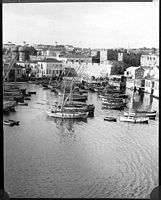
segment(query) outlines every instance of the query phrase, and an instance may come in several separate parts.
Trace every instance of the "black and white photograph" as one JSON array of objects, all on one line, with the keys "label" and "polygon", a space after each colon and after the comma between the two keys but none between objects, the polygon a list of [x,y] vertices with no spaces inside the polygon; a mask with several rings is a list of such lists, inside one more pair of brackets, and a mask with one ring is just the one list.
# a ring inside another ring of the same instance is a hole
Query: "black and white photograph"
[{"label": "black and white photograph", "polygon": [[149,199],[153,190],[159,186],[159,0],[148,2],[36,2],[22,1],[2,3],[2,58],[3,134],[4,190],[10,198],[94,198]]}]

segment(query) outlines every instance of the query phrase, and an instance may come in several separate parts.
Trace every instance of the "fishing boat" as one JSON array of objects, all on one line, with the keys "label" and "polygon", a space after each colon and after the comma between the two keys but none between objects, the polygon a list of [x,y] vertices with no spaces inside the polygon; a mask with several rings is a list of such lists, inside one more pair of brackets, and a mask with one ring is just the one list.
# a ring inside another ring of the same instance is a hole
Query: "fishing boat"
[{"label": "fishing boat", "polygon": [[87,118],[88,114],[88,112],[69,112],[69,113],[65,111],[64,112],[62,111],[57,111],[56,109],[55,113],[52,109],[52,111],[46,111],[48,115],[48,116],[56,118],[61,118],[70,119],[74,119]]},{"label": "fishing boat", "polygon": [[[125,114],[124,112],[124,116],[121,116],[120,119],[121,122],[138,123],[148,123],[149,119],[149,117],[135,115],[137,114],[132,112],[133,102],[133,98],[134,94],[133,93],[135,92],[132,92],[131,103],[131,108],[129,105],[129,109],[128,113]],[[135,77],[134,79],[134,89],[135,87]]]},{"label": "fishing boat", "polygon": [[109,109],[120,110],[124,109],[124,105],[102,105],[102,109]]},{"label": "fishing boat", "polygon": [[14,124],[15,125],[19,125],[20,121],[10,120],[9,118],[8,122],[10,122]]},{"label": "fishing boat", "polygon": [[24,97],[24,100],[30,100],[32,99],[28,97]]},{"label": "fishing boat", "polygon": [[31,91],[29,92],[27,93],[29,94],[36,94],[36,91]]},{"label": "fishing boat", "polygon": [[[65,111],[78,112],[88,112],[88,116],[91,117],[95,116],[94,115],[95,106],[92,104],[88,104],[84,103],[86,104],[82,104],[71,102],[70,103],[66,103],[63,107],[63,108]],[[59,106],[58,108],[60,108]]]},{"label": "fishing boat", "polygon": [[127,103],[128,102],[124,102],[120,101],[122,102],[112,101],[102,101],[102,105],[109,106],[116,106],[125,107]]},{"label": "fishing boat", "polygon": [[137,109],[136,111],[137,113],[141,113],[152,114],[158,112],[155,110],[149,110]]},{"label": "fishing boat", "polygon": [[105,121],[116,122],[118,120],[116,118],[112,117],[105,117],[104,119]]},{"label": "fishing boat", "polygon": [[61,95],[59,95],[59,100],[55,108],[50,110],[51,111],[47,111],[47,115],[51,117],[58,118],[72,119],[76,119],[87,118],[88,114],[88,112],[80,111],[79,109],[79,111],[72,108],[70,110],[70,106],[65,106],[68,100],[70,103],[73,100],[72,95],[73,89],[72,91],[73,86],[72,88],[73,81],[72,80],[71,86],[70,93],[65,95],[66,89],[66,83],[63,91],[63,94]]},{"label": "fishing boat", "polygon": [[150,119],[155,119],[156,115],[156,112],[151,112],[153,113],[149,112],[140,112],[140,113],[136,111],[137,112],[131,112],[130,114],[126,112],[124,112],[124,116],[128,116],[129,115],[135,117],[133,116],[142,117],[148,117]]},{"label": "fishing boat", "polygon": [[124,122],[137,123],[148,123],[149,119],[148,117],[139,117],[131,116],[127,115],[129,116],[124,116],[120,117],[120,122]]},{"label": "fishing boat", "polygon": [[3,124],[10,126],[14,126],[14,123],[7,120],[5,120],[4,119]]},{"label": "fishing boat", "polygon": [[28,103],[26,102],[18,102],[18,105],[27,106],[28,106]]}]

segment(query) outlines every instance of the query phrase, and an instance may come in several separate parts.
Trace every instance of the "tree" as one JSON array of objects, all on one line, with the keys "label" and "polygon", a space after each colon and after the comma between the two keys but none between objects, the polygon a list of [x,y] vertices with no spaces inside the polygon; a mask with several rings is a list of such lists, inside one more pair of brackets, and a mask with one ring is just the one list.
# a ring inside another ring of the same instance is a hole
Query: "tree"
[{"label": "tree", "polygon": [[113,65],[111,69],[111,75],[123,75],[125,70],[126,70],[126,68],[130,67],[130,64],[127,64],[123,62],[119,61],[115,61],[114,60]]},{"label": "tree", "polygon": [[113,61],[117,61],[118,59],[118,51],[117,50],[109,49],[107,52],[107,60]]}]

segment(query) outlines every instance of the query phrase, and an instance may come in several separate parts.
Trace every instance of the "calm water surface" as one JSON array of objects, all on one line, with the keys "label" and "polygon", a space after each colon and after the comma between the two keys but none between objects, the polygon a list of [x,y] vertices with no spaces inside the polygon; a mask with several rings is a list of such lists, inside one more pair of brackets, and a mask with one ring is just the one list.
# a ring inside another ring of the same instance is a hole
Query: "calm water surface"
[{"label": "calm water surface", "polygon": [[[51,107],[52,101],[57,99],[56,95],[48,90],[43,90],[41,86],[29,84],[28,91],[37,91],[36,95],[32,95],[29,106],[17,106],[17,112],[12,113],[8,116],[4,115],[4,119],[10,118],[11,119],[20,120],[20,126],[16,126],[12,127],[4,126],[4,170],[5,181],[4,179],[5,189],[11,198],[46,198],[81,198],[85,197],[90,198],[150,198],[150,194],[154,188],[158,186],[158,117],[154,120],[150,120],[148,124],[132,124],[121,122],[109,122],[102,120],[107,115],[119,117],[124,111],[108,110],[101,110],[101,102],[96,93],[89,93],[88,102],[92,103],[96,106],[95,111],[95,116],[86,120],[69,120],[53,119],[48,117],[45,111]],[[134,100],[134,107],[146,108],[150,107],[158,110],[158,100],[150,97],[146,93],[142,98],[135,93]]]}]

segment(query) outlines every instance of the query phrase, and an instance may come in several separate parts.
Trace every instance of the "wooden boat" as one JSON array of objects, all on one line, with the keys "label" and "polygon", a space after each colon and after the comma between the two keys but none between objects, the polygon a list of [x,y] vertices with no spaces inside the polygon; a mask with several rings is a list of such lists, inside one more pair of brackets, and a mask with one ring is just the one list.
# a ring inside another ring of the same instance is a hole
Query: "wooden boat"
[{"label": "wooden boat", "polygon": [[71,103],[67,104],[67,103],[63,106],[63,110],[67,112],[88,112],[88,116],[91,117],[95,116],[94,115],[94,111],[95,107],[93,104],[83,104],[85,105],[81,104],[83,105],[76,103],[78,104]]},{"label": "wooden boat", "polygon": [[124,122],[135,123],[148,123],[149,119],[148,117],[142,117],[128,116],[124,116],[120,117],[120,122]]},{"label": "wooden boat", "polygon": [[5,120],[4,119],[3,124],[10,126],[14,126],[14,123],[7,120]]},{"label": "wooden boat", "polygon": [[124,103],[126,102],[125,99],[121,98],[101,98],[102,102],[123,102],[121,103],[125,102]]},{"label": "wooden boat", "polygon": [[71,119],[76,119],[87,118],[88,114],[88,112],[72,112],[74,113],[71,112],[67,113],[69,112],[57,111],[53,112],[55,111],[47,111],[48,116],[56,118],[60,118]]},{"label": "wooden boat", "polygon": [[28,103],[26,102],[18,102],[18,105],[27,106],[28,106]]},{"label": "wooden boat", "polygon": [[24,100],[31,100],[31,98],[27,97],[25,97]]},{"label": "wooden boat", "polygon": [[9,118],[8,122],[10,122],[14,124],[15,125],[19,125],[20,121],[10,120]]},{"label": "wooden boat", "polygon": [[138,113],[142,113],[153,114],[157,112],[156,110],[147,110],[137,109],[136,112]]},{"label": "wooden boat", "polygon": [[29,92],[27,93],[29,94],[36,94],[36,91],[31,91]]},{"label": "wooden boat", "polygon": [[102,105],[111,106],[118,106],[125,107],[127,103],[128,102],[121,102],[107,101],[102,101]]},{"label": "wooden boat", "polygon": [[23,95],[25,96],[23,97],[31,97],[31,94],[27,93]]},{"label": "wooden boat", "polygon": [[146,112],[148,113],[144,112],[140,112],[140,113],[136,111],[137,112],[131,112],[130,114],[126,112],[124,112],[124,116],[131,116],[144,117],[148,117],[150,119],[155,119],[156,115],[156,112],[151,112],[153,113],[148,112],[150,113]]},{"label": "wooden boat", "polygon": [[[72,94],[70,98],[71,100],[72,101],[81,101],[85,102],[86,101],[88,96],[87,95],[73,94],[73,96]],[[69,99],[69,96],[68,98],[69,95],[65,95],[65,98]]]},{"label": "wooden boat", "polygon": [[124,109],[125,106],[123,105],[102,105],[102,108],[105,109],[114,109],[119,110]]},{"label": "wooden boat", "polygon": [[112,117],[105,117],[104,119],[105,121],[109,121],[112,122],[110,121],[116,122],[117,121],[116,118]]}]

